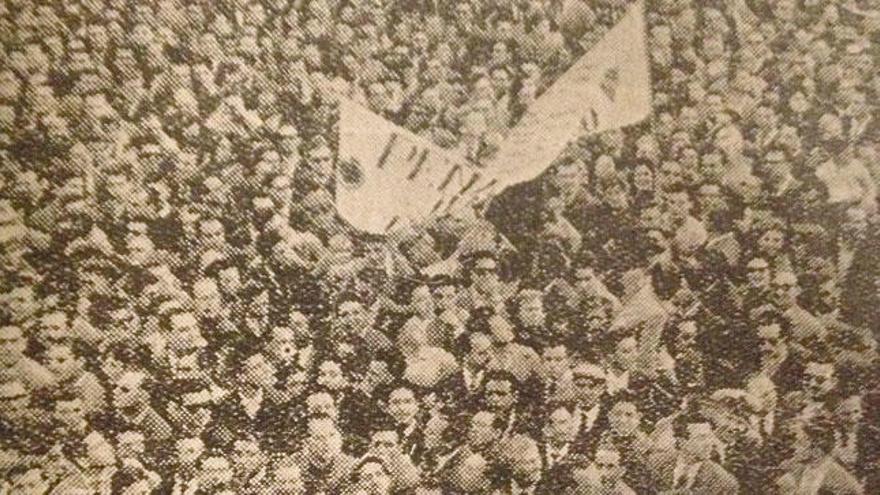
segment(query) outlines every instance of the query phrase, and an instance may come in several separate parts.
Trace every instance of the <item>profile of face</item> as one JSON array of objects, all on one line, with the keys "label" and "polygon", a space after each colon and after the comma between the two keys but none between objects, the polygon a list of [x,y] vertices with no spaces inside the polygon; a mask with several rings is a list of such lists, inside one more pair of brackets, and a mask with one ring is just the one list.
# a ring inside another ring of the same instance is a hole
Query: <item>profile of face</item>
[{"label": "profile of face", "polygon": [[221,488],[232,480],[232,471],[227,459],[219,456],[206,458],[202,461],[202,465],[198,476],[200,488],[207,489]]},{"label": "profile of face", "polygon": [[277,383],[276,370],[266,359],[262,354],[255,354],[244,361],[242,368],[242,372],[241,379],[244,384],[254,387],[268,389],[272,387]]},{"label": "profile of face", "polygon": [[467,433],[467,439],[470,446],[476,448],[488,445],[497,439],[498,431],[494,426],[495,416],[492,412],[482,411],[475,414],[472,418],[469,425]]},{"label": "profile of face", "polygon": [[634,371],[638,363],[638,343],[635,337],[627,337],[620,340],[615,347],[613,358],[616,364],[624,371]]},{"label": "profile of face", "polygon": [[709,460],[717,442],[711,424],[707,423],[695,423],[687,425],[686,436],[682,441],[681,449],[693,459],[701,461]]},{"label": "profile of face", "polygon": [[641,421],[641,416],[634,402],[624,401],[616,403],[609,412],[609,420],[611,427],[615,434],[624,437],[629,437],[635,434],[640,427]]},{"label": "profile of face", "polygon": [[22,357],[27,345],[20,328],[14,326],[0,327],[0,361],[5,365],[10,366],[18,362]]},{"label": "profile of face", "polygon": [[624,473],[625,469],[621,464],[620,453],[613,449],[601,448],[597,450],[593,464],[593,469],[598,480],[602,487],[606,489],[612,489],[618,484]]},{"label": "profile of face", "polygon": [[546,422],[543,429],[543,433],[546,440],[550,443],[556,445],[562,445],[573,441],[575,436],[573,416],[569,410],[563,407],[559,407],[551,413]]},{"label": "profile of face", "polygon": [[232,459],[235,469],[241,472],[250,473],[258,470],[264,461],[264,456],[258,443],[253,440],[239,440],[234,443],[233,448],[233,455]]},{"label": "profile of face", "polygon": [[480,333],[481,334],[472,334],[470,338],[470,344],[471,346],[467,358],[468,363],[475,368],[482,369],[488,364],[492,356],[492,343],[490,338],[484,334]]},{"label": "profile of face", "polygon": [[516,396],[513,384],[507,380],[498,380],[489,380],[485,385],[484,392],[485,403],[489,410],[498,413],[503,413],[512,409],[516,400]]},{"label": "profile of face", "polygon": [[397,388],[389,393],[388,404],[388,412],[397,423],[403,425],[409,425],[414,421],[419,410],[419,404],[412,390],[405,388]]}]

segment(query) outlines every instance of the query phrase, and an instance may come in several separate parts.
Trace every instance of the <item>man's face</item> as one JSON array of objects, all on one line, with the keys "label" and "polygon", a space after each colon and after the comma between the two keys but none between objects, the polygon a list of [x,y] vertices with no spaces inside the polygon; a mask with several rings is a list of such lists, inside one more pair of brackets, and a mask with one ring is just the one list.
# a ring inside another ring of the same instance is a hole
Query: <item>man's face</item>
[{"label": "man's face", "polygon": [[34,299],[33,289],[26,287],[20,287],[12,290],[4,296],[4,308],[10,315],[15,322],[24,322],[32,316],[37,308]]},{"label": "man's face", "polygon": [[485,258],[477,261],[472,271],[473,282],[479,287],[487,287],[497,280],[497,276],[496,272],[497,268],[495,261],[489,258]]},{"label": "man's face", "polygon": [[558,408],[550,415],[544,427],[544,435],[547,441],[559,445],[572,441],[575,433],[573,428],[574,424],[572,415],[566,408]]},{"label": "man's face", "polygon": [[231,480],[232,474],[228,461],[223,458],[211,458],[205,460],[199,475],[199,480],[202,487],[209,488],[220,487]]},{"label": "man's face", "polygon": [[614,358],[618,365],[625,371],[633,371],[637,365],[638,353],[638,343],[634,337],[627,337],[618,342],[617,346],[615,347]]},{"label": "man's face", "polygon": [[331,151],[325,147],[321,147],[310,153],[308,161],[309,169],[312,175],[312,180],[319,185],[328,185],[333,177],[333,170],[334,166]]},{"label": "man's face", "polygon": [[144,454],[145,451],[144,438],[142,434],[133,432],[127,432],[117,437],[117,454],[120,459],[125,459],[132,458],[137,459]]},{"label": "man's face", "polygon": [[520,484],[524,486],[532,486],[540,480],[542,472],[542,463],[540,453],[537,447],[534,445],[517,453],[512,461],[513,478]]},{"label": "man's face", "polygon": [[204,446],[201,440],[193,438],[178,441],[176,446],[178,463],[182,466],[194,466],[204,451]]},{"label": "man's face", "polygon": [[550,377],[556,378],[561,376],[570,369],[567,350],[565,346],[559,345],[560,346],[547,347],[542,354],[542,358],[545,369]]},{"label": "man's face", "polygon": [[314,393],[307,398],[306,403],[309,417],[328,417],[335,420],[338,416],[338,412],[333,397],[327,393]]},{"label": "man's face", "polygon": [[114,406],[121,408],[126,408],[134,406],[140,403],[142,391],[139,385],[137,385],[127,380],[121,380],[116,384],[113,393]]},{"label": "man's face", "polygon": [[320,461],[326,461],[337,455],[340,451],[342,442],[340,434],[331,420],[313,421],[309,427],[309,435],[306,442],[307,451],[311,454],[312,457]]},{"label": "man's face", "polygon": [[820,400],[833,390],[837,382],[833,366],[827,363],[809,363],[804,372],[804,386],[806,390],[814,400]]},{"label": "man's face", "polygon": [[388,401],[388,410],[390,415],[400,424],[411,424],[415,419],[416,414],[418,413],[419,405],[412,391],[404,388],[399,388],[390,393]]},{"label": "man's face", "polygon": [[668,210],[672,219],[677,221],[681,221],[689,215],[692,206],[690,199],[686,193],[674,193],[676,194],[669,195],[667,199]]},{"label": "man's face", "polygon": [[494,412],[506,412],[512,409],[516,399],[513,387],[510,381],[504,380],[492,380],[485,384],[485,401],[488,408]]},{"label": "man's face", "polygon": [[519,316],[522,322],[527,326],[542,326],[545,322],[545,315],[542,301],[538,298],[529,298],[521,303],[519,310]]},{"label": "man's face", "polygon": [[454,285],[444,285],[434,289],[433,293],[434,300],[439,310],[443,310],[454,309],[456,306],[457,291]]},{"label": "man's face", "polygon": [[793,277],[783,277],[777,276],[772,283],[774,302],[781,308],[786,309],[795,306],[797,303],[797,297],[799,294],[799,288],[796,279]]},{"label": "man's face", "polygon": [[773,257],[779,253],[782,250],[785,238],[783,232],[777,229],[769,229],[764,232],[758,240],[758,248],[761,253],[765,253],[769,257]]},{"label": "man's face", "polygon": [[338,310],[338,320],[341,328],[348,331],[353,331],[363,329],[367,322],[366,312],[361,304],[355,301],[350,301],[342,304]]},{"label": "man's face", "polygon": [[760,349],[763,354],[773,358],[781,358],[785,350],[786,344],[781,335],[781,329],[777,324],[761,326],[758,330],[758,335],[760,342]]},{"label": "man's face", "polygon": [[770,273],[769,266],[761,266],[759,267],[751,267],[747,269],[747,278],[749,286],[754,289],[761,289],[765,290],[770,288]]},{"label": "man's face", "polygon": [[144,237],[137,237],[128,241],[127,246],[129,255],[128,259],[131,264],[135,266],[143,266],[147,264],[151,257],[154,251],[153,245],[151,241]]},{"label": "man's face", "polygon": [[273,485],[272,483],[273,493],[280,495],[304,495],[305,489],[302,479],[301,471],[295,466],[284,466],[276,469],[273,476]]},{"label": "man's face", "polygon": [[373,434],[370,444],[370,452],[383,459],[386,460],[392,459],[396,454],[400,453],[399,442],[399,438],[397,432],[392,430],[386,431],[379,431]]},{"label": "man's face", "polygon": [[79,363],[73,354],[70,348],[66,346],[52,346],[46,353],[46,367],[57,377],[63,379],[69,378],[74,376],[79,368]]},{"label": "man's face", "polygon": [[263,462],[263,455],[257,442],[255,441],[237,441],[234,445],[234,450],[233,463],[238,469],[244,472],[252,472],[257,470]]},{"label": "man's face", "polygon": [[616,486],[623,473],[620,462],[620,454],[614,450],[599,449],[596,454],[594,462],[594,468],[602,486],[608,488]]},{"label": "man's face", "polygon": [[62,424],[68,427],[77,427],[81,425],[85,418],[85,414],[82,401],[78,399],[73,400],[56,402],[53,417]]},{"label": "man's face", "polygon": [[224,230],[222,224],[214,220],[203,222],[200,226],[200,234],[203,245],[208,248],[219,249],[224,248],[226,244]]},{"label": "man's face", "polygon": [[284,327],[276,327],[272,333],[272,337],[268,345],[268,347],[273,356],[282,361],[289,361],[294,359],[297,354],[297,346],[294,332],[290,328]]},{"label": "man's face", "polygon": [[471,348],[468,357],[468,362],[473,366],[480,369],[486,366],[491,358],[492,354],[492,344],[489,338],[483,335],[471,337]]},{"label": "man's face", "polygon": [[467,435],[469,444],[473,447],[479,447],[487,445],[496,439],[497,432],[494,426],[495,415],[488,412],[479,412],[471,419]]},{"label": "man's face", "polygon": [[275,375],[276,370],[262,355],[258,354],[247,359],[244,364],[243,369],[243,377],[244,382],[252,386],[256,386],[262,388],[270,388],[274,386],[277,380]]},{"label": "man's face", "polygon": [[366,491],[367,495],[384,495],[390,492],[391,480],[384,468],[381,464],[374,462],[369,462],[360,467],[358,478],[360,482],[360,486]]},{"label": "man's face", "polygon": [[609,419],[611,426],[615,433],[621,436],[626,437],[633,435],[638,429],[640,425],[640,417],[636,405],[631,402],[618,402],[612,408],[609,414]]},{"label": "man's face", "polygon": [[318,384],[331,390],[338,390],[344,388],[347,384],[345,377],[339,364],[333,361],[325,361],[319,366],[318,371],[317,382]]},{"label": "man's face", "polygon": [[9,366],[13,365],[19,361],[22,357],[27,345],[20,328],[11,326],[0,328],[0,360],[4,365]]},{"label": "man's face", "polygon": [[582,408],[590,409],[598,403],[604,392],[606,387],[605,379],[589,374],[581,373],[575,368],[573,376],[573,381],[578,402]]},{"label": "man's face", "polygon": [[694,459],[703,460],[709,459],[714,448],[714,444],[715,440],[711,425],[707,423],[696,423],[687,425],[687,436],[684,441],[683,450],[693,457]]}]

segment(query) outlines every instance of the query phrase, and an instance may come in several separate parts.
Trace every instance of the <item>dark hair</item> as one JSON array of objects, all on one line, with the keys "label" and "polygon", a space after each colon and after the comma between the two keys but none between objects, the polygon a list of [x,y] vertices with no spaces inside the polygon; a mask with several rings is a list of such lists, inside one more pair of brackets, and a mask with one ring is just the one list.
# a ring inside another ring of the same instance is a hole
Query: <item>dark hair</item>
[{"label": "dark hair", "polygon": [[483,390],[491,381],[505,381],[510,382],[513,393],[519,393],[521,383],[514,374],[506,370],[496,369],[494,370],[490,370],[485,374],[483,382]]},{"label": "dark hair", "polygon": [[351,480],[353,484],[360,480],[359,479],[360,475],[360,471],[365,465],[373,463],[380,465],[385,474],[390,476],[391,473],[385,463],[380,457],[371,455],[367,455],[359,460],[352,470],[352,476]]}]

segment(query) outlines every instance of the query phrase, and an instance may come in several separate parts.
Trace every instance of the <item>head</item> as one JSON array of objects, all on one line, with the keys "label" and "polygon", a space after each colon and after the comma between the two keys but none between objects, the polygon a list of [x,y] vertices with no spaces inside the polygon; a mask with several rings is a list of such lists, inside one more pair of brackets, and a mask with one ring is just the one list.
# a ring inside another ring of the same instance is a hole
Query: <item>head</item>
[{"label": "head", "polygon": [[746,274],[748,285],[750,288],[758,290],[769,290],[771,285],[771,274],[769,264],[763,258],[754,258],[746,265]]},{"label": "head", "polygon": [[229,462],[225,457],[218,455],[211,456],[202,458],[199,468],[198,480],[200,489],[224,489],[232,479],[232,470]]},{"label": "head", "polygon": [[541,355],[543,367],[547,376],[555,378],[562,376],[570,370],[571,366],[569,359],[569,354],[566,345],[561,344],[547,346],[543,349]]},{"label": "head", "polygon": [[326,392],[314,392],[307,397],[306,402],[306,409],[309,417],[328,417],[335,420],[338,420],[338,409],[335,400],[332,395]]},{"label": "head", "polygon": [[128,371],[122,374],[115,384],[112,397],[114,405],[121,409],[132,409],[141,407],[145,405],[148,399],[148,395],[144,388],[145,376],[142,372]]},{"label": "head", "polygon": [[476,449],[488,446],[498,439],[500,432],[496,425],[496,415],[490,411],[483,411],[478,412],[472,416],[468,425],[467,436],[468,445]]},{"label": "head", "polygon": [[397,432],[394,428],[380,428],[373,432],[370,438],[370,443],[369,452],[374,455],[387,462],[393,459],[402,452],[399,443],[399,436]]},{"label": "head", "polygon": [[576,433],[574,429],[575,423],[573,415],[569,408],[563,406],[559,406],[554,409],[547,418],[543,428],[543,435],[545,440],[552,445],[563,445],[573,441]]},{"label": "head", "polygon": [[126,431],[117,435],[116,440],[116,450],[117,454],[120,459],[141,459],[145,451],[144,436],[141,432],[135,431]]},{"label": "head", "polygon": [[387,410],[389,414],[398,425],[408,425],[413,424],[419,411],[419,403],[414,391],[408,387],[401,386],[391,390],[388,396],[387,406]]},{"label": "head", "polygon": [[592,466],[601,486],[607,489],[614,489],[625,473],[625,468],[621,463],[621,456],[619,451],[612,445],[604,444],[606,445],[600,445],[596,452]]},{"label": "head", "polygon": [[368,456],[360,461],[356,467],[354,473],[358,487],[367,495],[386,495],[390,493],[392,480],[391,475],[385,463],[380,457]]},{"label": "head", "polygon": [[804,390],[808,393],[811,398],[819,401],[823,400],[836,388],[838,381],[834,365],[829,362],[809,362],[804,369],[803,384]]},{"label": "head", "polygon": [[313,418],[308,421],[307,428],[307,436],[305,440],[305,447],[312,462],[319,463],[330,461],[341,453],[342,445],[342,436],[335,423],[331,418]]},{"label": "head", "polygon": [[640,430],[641,424],[641,414],[636,404],[633,400],[618,400],[612,407],[609,413],[609,421],[613,432],[617,435],[623,437],[630,437]]},{"label": "head", "polygon": [[0,363],[6,366],[11,366],[18,362],[24,355],[27,344],[21,328],[17,326],[9,325],[0,327]]},{"label": "head", "polygon": [[7,418],[16,418],[25,414],[29,411],[31,399],[30,393],[21,382],[15,381],[0,383],[0,403],[3,406],[0,410],[0,415]]},{"label": "head", "polygon": [[472,367],[478,369],[484,369],[488,364],[492,356],[493,347],[491,338],[484,333],[474,332],[468,338],[469,348],[465,359],[467,364]]},{"label": "head", "polygon": [[587,362],[581,362],[574,365],[572,371],[576,397],[579,406],[584,410],[588,410],[597,405],[605,392],[606,388],[606,378],[605,371],[599,366],[595,364]]},{"label": "head", "polygon": [[60,424],[67,428],[79,431],[86,423],[86,411],[82,399],[75,394],[64,394],[55,398],[52,416]]},{"label": "head", "polygon": [[776,322],[768,322],[758,327],[757,334],[762,355],[776,359],[784,358],[787,347],[786,336],[781,325]]},{"label": "head", "polygon": [[497,414],[505,414],[514,409],[518,399],[518,381],[511,373],[497,371],[489,373],[485,379],[483,390],[483,400],[487,408],[491,411]]},{"label": "head", "polygon": [[342,369],[338,362],[330,360],[324,360],[318,367],[316,380],[317,384],[329,390],[333,391],[342,390],[348,386],[348,382]]},{"label": "head", "polygon": [[300,468],[292,463],[279,463],[272,469],[271,476],[273,493],[281,495],[305,495],[305,488]]},{"label": "head", "polygon": [[256,353],[246,358],[241,364],[240,373],[238,379],[240,384],[248,388],[259,389],[268,389],[274,386],[277,381],[275,367],[260,353]]},{"label": "head", "polygon": [[779,308],[786,309],[797,305],[797,299],[801,292],[796,275],[789,271],[779,271],[774,277],[772,282],[773,296],[773,301]]},{"label": "head", "polygon": [[542,476],[542,461],[539,448],[536,442],[525,435],[512,437],[504,447],[511,475],[518,485],[527,487],[536,485]]},{"label": "head", "polygon": [[717,441],[712,424],[704,418],[693,418],[683,417],[680,424],[676,425],[676,437],[680,452],[693,462],[710,460],[717,444]]},{"label": "head", "polygon": [[190,437],[188,438],[180,438],[175,444],[177,465],[182,468],[191,469],[195,467],[205,450],[205,446],[202,440],[198,437]]}]

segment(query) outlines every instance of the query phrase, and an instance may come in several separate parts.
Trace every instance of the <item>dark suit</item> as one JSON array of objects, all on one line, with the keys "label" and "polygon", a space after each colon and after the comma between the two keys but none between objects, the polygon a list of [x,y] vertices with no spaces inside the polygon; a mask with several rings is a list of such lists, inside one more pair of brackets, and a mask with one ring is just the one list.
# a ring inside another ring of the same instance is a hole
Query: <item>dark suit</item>
[{"label": "dark suit", "polygon": [[718,464],[712,461],[705,461],[701,463],[688,486],[682,484],[682,480],[675,480],[675,468],[679,453],[673,450],[666,450],[653,452],[649,457],[648,464],[652,469],[652,477],[654,481],[654,486],[663,493],[698,495],[708,495],[737,494],[739,490],[739,484],[735,477]]},{"label": "dark suit", "polygon": [[585,417],[587,411],[581,411],[582,417],[580,422],[580,426],[575,437],[573,444],[575,452],[592,458],[595,454],[596,449],[603,435],[609,430],[608,411],[607,401],[604,400],[599,403],[599,412],[592,426],[587,425]]},{"label": "dark suit", "polygon": [[293,443],[295,432],[295,419],[292,408],[267,392],[264,396],[261,404],[254,417],[249,416],[242,404],[241,397],[237,392],[217,405],[212,416],[212,420],[207,429],[207,443],[222,448],[229,448],[235,440],[243,436],[255,436],[265,450],[275,452],[285,450]]},{"label": "dark suit", "polygon": [[549,451],[547,444],[541,443],[539,447],[543,465],[543,474],[538,484],[538,488],[537,493],[549,493],[558,494],[573,488],[575,484],[572,473],[579,460],[579,456],[573,452],[573,444],[568,444],[568,451],[563,455],[554,461],[550,458]]}]

